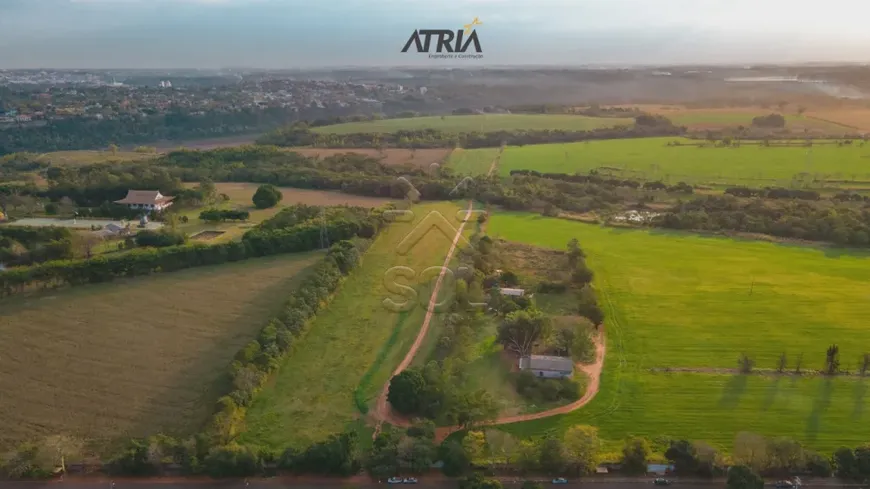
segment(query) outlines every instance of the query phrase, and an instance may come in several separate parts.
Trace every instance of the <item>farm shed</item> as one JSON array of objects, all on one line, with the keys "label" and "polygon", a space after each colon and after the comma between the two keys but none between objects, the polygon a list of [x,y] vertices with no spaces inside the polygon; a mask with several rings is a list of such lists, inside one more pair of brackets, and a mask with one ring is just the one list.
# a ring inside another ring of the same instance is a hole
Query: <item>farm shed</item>
[{"label": "farm shed", "polygon": [[525,293],[524,289],[510,288],[500,288],[500,293],[503,295],[515,297],[524,297]]},{"label": "farm shed", "polygon": [[674,465],[656,464],[647,464],[647,473],[657,475],[665,475],[671,472],[675,469]]},{"label": "farm shed", "polygon": [[574,367],[573,361],[567,357],[536,355],[532,355],[520,358],[519,363],[519,368],[523,371],[531,371],[536,377],[551,378],[568,378],[572,376]]}]

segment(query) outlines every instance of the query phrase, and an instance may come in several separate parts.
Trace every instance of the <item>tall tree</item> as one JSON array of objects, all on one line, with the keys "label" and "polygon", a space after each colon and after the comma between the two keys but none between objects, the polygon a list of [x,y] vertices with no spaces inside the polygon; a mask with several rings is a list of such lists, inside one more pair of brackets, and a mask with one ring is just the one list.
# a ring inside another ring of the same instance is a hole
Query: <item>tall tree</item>
[{"label": "tall tree", "polygon": [[564,443],[570,458],[571,464],[576,468],[578,473],[582,475],[594,473],[598,463],[598,459],[601,446],[601,442],[598,436],[598,428],[586,425],[576,425],[567,430],[564,437]]},{"label": "tall tree", "polygon": [[749,467],[758,472],[765,470],[769,465],[768,442],[763,436],[753,433],[745,432],[741,432],[736,435],[733,452],[733,457],[736,462]]},{"label": "tall tree", "polygon": [[535,343],[540,339],[548,335],[551,324],[550,320],[544,313],[537,309],[528,309],[513,312],[508,314],[498,329],[498,341],[517,353],[521,356],[526,356],[530,354]]},{"label": "tall tree", "polygon": [[651,451],[648,441],[646,439],[638,437],[634,437],[627,440],[623,448],[623,467],[626,472],[632,474],[642,474],[646,472],[647,466],[647,461]]},{"label": "tall tree", "polygon": [[763,479],[755,472],[751,468],[744,465],[737,465],[731,467],[728,472],[727,485],[728,489],[763,489],[764,485]]}]

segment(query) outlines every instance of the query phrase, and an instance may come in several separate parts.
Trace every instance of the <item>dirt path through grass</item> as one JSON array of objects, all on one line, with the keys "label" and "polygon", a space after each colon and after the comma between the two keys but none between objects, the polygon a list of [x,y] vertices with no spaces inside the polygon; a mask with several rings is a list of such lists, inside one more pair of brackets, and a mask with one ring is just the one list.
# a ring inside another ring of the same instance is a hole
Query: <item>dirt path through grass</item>
[{"label": "dirt path through grass", "polygon": [[[423,342],[427,333],[437,304],[438,296],[445,274],[462,235],[464,228],[471,216],[473,209],[473,202],[469,200],[466,214],[458,229],[444,260],[441,271],[433,288],[425,317],[420,330],[414,342],[408,352],[393,373],[391,377],[399,374],[410,365]],[[387,397],[390,380],[385,383],[379,396],[373,412],[373,416],[377,423],[373,437],[377,437],[380,431],[381,425],[385,421],[398,426],[409,424],[407,420],[402,419],[395,415],[387,401]]]}]

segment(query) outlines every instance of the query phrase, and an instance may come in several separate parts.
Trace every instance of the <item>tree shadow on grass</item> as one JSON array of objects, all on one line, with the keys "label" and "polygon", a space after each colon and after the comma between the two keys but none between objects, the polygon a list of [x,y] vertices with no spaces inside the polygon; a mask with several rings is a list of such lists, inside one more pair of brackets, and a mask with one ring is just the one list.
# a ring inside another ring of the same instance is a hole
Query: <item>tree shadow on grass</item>
[{"label": "tree shadow on grass", "polygon": [[856,381],[853,389],[854,405],[852,415],[853,420],[859,420],[863,415],[864,406],[867,390],[866,378],[861,378]]},{"label": "tree shadow on grass", "polygon": [[719,407],[729,409],[735,408],[739,404],[740,400],[746,389],[748,381],[748,375],[738,374],[733,376],[732,376],[725,386],[721,397],[719,401]]},{"label": "tree shadow on grass", "polygon": [[807,421],[806,432],[808,440],[812,441],[816,440],[821,426],[822,418],[830,406],[834,384],[831,378],[826,376],[822,379],[814,402],[812,411]]},{"label": "tree shadow on grass", "polygon": [[773,404],[778,394],[779,390],[780,384],[782,377],[781,375],[776,375],[773,379],[767,390],[763,401],[762,408],[763,411],[767,411]]}]

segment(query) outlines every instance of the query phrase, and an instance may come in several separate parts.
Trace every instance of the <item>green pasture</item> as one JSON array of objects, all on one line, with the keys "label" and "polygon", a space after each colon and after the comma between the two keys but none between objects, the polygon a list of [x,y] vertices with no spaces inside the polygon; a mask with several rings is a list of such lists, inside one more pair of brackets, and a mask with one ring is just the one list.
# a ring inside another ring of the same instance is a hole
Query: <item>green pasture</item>
[{"label": "green pasture", "polygon": [[[363,264],[351,273],[326,309],[317,316],[305,336],[299,339],[274,379],[260,392],[247,413],[247,431],[240,437],[243,443],[279,448],[289,446],[303,447],[346,429],[360,426],[358,420],[373,400],[410,347],[423,321],[431,281],[418,278],[427,267],[441,266],[452,239],[433,227],[404,256],[398,246],[430,212],[438,212],[458,228],[459,224],[455,217],[460,206],[447,202],[414,206],[414,222],[395,222],[377,238],[364,257]],[[382,303],[387,297],[399,303],[409,299],[387,289],[386,282],[398,282],[418,289],[416,306],[405,312],[393,312]],[[417,272],[417,277],[408,280],[385,275],[395,266],[409,267]]]},{"label": "green pasture", "polygon": [[532,145],[506,148],[500,159],[499,170],[501,175],[508,176],[511,170],[526,169],[543,172],[574,173],[587,173],[592,170],[627,178],[672,182],[683,181],[694,183],[719,183],[755,185],[813,186],[812,180],[870,181],[870,146],[863,146],[858,142],[851,146],[817,145],[810,148],[800,147],[768,147],[744,145],[738,148],[703,148],[692,146],[667,146],[667,142],[678,141],[686,145],[699,142],[680,138],[644,138],[581,142],[577,143]]},{"label": "green pasture", "polygon": [[[492,215],[487,229],[492,236],[560,250],[575,236],[588,256],[606,318],[607,354],[600,392],[589,406],[568,415],[505,427],[510,431],[528,435],[563,429],[575,423],[590,422],[600,427],[605,438],[618,439],[630,434],[687,436],[729,448],[738,430],[793,437],[817,449],[830,451],[843,444],[854,445],[870,438],[870,405],[863,400],[867,381],[854,376],[860,355],[870,350],[870,332],[865,323],[870,310],[870,254],[837,249],[794,246],[679,233],[616,229],[519,213]],[[793,377],[745,376],[716,373],[715,368],[735,369],[741,352],[751,356],[759,368],[775,369],[780,353],[786,353],[791,371],[802,354],[802,370],[823,369],[826,349],[832,342],[840,345],[841,365],[854,375],[829,378],[818,376]],[[692,372],[664,373],[666,367],[686,368]]]},{"label": "green pasture", "polygon": [[312,130],[316,132],[340,134],[357,133],[390,133],[402,130],[434,129],[449,132],[487,132],[519,130],[570,130],[574,131],[633,124],[633,119],[625,118],[602,118],[574,115],[496,114],[478,114],[480,115],[434,116],[392,119],[348,123],[317,127]]},{"label": "green pasture", "polygon": [[450,155],[447,160],[446,165],[456,173],[463,175],[487,175],[491,166],[493,161],[498,157],[499,152],[499,148],[490,148],[468,149],[456,148]]}]

